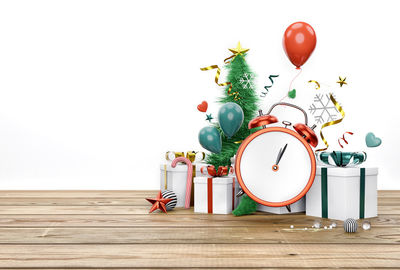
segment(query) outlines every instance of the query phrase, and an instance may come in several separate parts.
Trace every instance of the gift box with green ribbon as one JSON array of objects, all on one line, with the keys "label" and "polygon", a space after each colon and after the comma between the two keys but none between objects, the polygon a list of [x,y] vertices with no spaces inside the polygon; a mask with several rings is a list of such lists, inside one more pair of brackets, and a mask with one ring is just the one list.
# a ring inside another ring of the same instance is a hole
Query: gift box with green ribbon
[{"label": "gift box with green ribbon", "polygon": [[377,217],[377,180],[378,168],[342,167],[338,167],[318,166],[315,179],[313,184],[306,196],[306,214],[312,216],[341,220],[345,220],[348,218],[360,219],[373,217]]}]

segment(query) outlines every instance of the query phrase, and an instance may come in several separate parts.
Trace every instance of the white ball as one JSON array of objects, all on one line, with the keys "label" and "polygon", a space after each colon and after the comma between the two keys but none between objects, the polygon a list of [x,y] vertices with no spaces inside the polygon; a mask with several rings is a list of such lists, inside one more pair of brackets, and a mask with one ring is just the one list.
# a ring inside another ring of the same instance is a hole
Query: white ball
[{"label": "white ball", "polygon": [[316,229],[320,229],[322,225],[320,221],[315,221],[313,225],[314,228]]},{"label": "white ball", "polygon": [[368,221],[364,221],[362,224],[362,228],[365,230],[370,230],[371,227],[371,223]]}]

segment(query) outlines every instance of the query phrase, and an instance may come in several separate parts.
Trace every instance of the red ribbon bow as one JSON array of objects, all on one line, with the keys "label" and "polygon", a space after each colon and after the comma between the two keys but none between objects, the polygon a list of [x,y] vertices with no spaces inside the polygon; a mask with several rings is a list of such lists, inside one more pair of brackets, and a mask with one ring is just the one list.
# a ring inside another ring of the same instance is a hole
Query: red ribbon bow
[{"label": "red ribbon bow", "polygon": [[217,172],[213,165],[209,165],[211,166],[207,166],[207,171],[209,175],[214,177],[217,176],[217,177],[224,176],[228,175],[229,171],[229,170],[228,166],[219,166]]}]

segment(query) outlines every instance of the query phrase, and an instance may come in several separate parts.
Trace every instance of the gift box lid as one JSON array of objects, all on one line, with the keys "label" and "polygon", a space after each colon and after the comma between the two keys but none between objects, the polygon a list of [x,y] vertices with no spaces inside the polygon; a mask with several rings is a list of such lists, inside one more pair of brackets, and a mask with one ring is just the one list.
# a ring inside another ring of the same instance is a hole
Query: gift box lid
[{"label": "gift box lid", "polygon": [[[232,184],[234,176],[225,176],[223,177],[213,177],[213,185],[225,185]],[[197,184],[207,184],[207,181],[208,177],[203,177],[199,176],[201,177],[195,177],[194,179],[194,183]]]},{"label": "gift box lid", "polygon": [[[164,170],[166,168],[167,171],[183,172],[187,172],[187,165],[182,163],[178,163],[175,168],[172,168],[171,163],[167,163],[165,164],[161,164],[160,166],[160,170]],[[191,164],[196,165],[196,170],[198,171],[201,167],[205,166],[206,168],[207,164],[206,163],[198,162],[197,163],[193,163]]]},{"label": "gift box lid", "polygon": [[[317,166],[316,176],[317,175],[321,175],[321,168],[327,168],[327,174],[331,176],[348,177],[356,176],[360,176],[360,167],[341,167],[321,166]],[[370,168],[365,168],[365,175],[368,176],[377,175],[378,173],[378,168],[374,167]]]}]

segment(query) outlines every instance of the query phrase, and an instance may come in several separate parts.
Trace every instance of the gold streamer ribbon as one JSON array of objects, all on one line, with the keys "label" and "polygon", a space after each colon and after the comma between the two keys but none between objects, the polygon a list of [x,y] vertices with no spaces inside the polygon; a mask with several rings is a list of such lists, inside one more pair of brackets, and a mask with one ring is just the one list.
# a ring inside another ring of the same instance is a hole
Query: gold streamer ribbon
[{"label": "gold streamer ribbon", "polygon": [[333,103],[340,113],[341,113],[342,117],[341,119],[336,120],[324,123],[321,128],[320,133],[321,138],[324,143],[326,146],[326,148],[320,149],[315,150],[315,152],[324,151],[328,149],[329,147],[329,145],[327,141],[323,135],[322,130],[323,128],[334,125],[340,123],[344,119],[345,115],[345,113],[342,108],[335,99],[331,93],[330,94],[330,98]]},{"label": "gold streamer ribbon", "polygon": [[318,81],[313,80],[309,80],[308,83],[315,83],[316,85],[315,89],[317,90],[320,89],[320,85]]},{"label": "gold streamer ribbon", "polygon": [[[234,54],[229,57],[225,59],[224,58],[224,63],[227,64],[231,63],[237,55],[238,54]],[[230,61],[226,61],[230,59],[231,59],[233,60]]]},{"label": "gold streamer ribbon", "polygon": [[[217,69],[216,75],[215,77],[215,81],[218,86],[227,86],[229,85],[228,91],[227,91],[229,96],[233,96],[235,101],[242,99],[239,97],[239,93],[237,91],[235,92],[232,91],[232,84],[231,82],[219,83],[219,78],[221,70],[218,65],[213,65],[211,66],[206,67],[202,68],[199,68],[203,71],[211,70],[213,69]],[[230,58],[225,59],[226,60]]]}]

